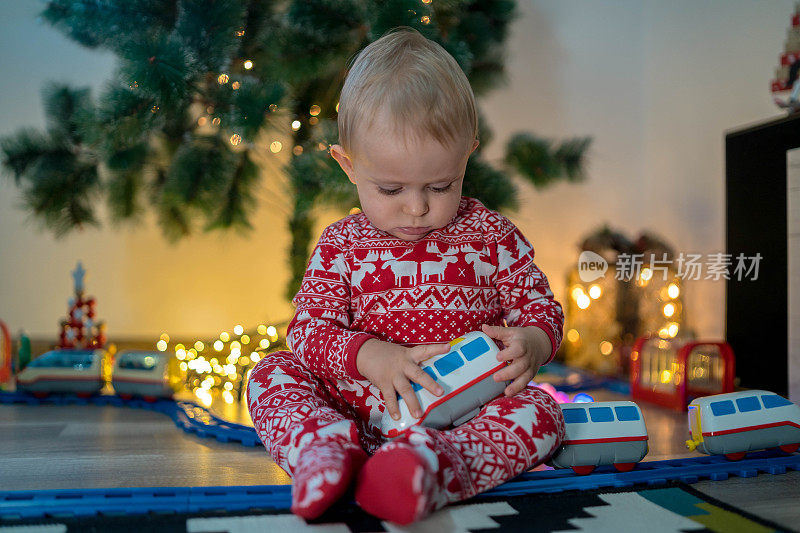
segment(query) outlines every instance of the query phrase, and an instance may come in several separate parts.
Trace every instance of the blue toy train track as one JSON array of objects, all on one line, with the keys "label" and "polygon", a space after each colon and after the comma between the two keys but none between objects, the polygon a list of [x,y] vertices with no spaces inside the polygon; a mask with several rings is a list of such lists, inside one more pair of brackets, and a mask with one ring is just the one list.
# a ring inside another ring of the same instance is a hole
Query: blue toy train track
[{"label": "blue toy train track", "polygon": [[[170,487],[64,490],[0,491],[0,519],[11,520],[45,517],[93,516],[99,514],[145,514],[151,512],[193,513],[213,510],[238,511],[276,509],[288,509],[291,503],[291,485],[271,486]],[[528,472],[475,498],[479,499],[611,487],[617,488],[644,484],[656,486],[675,480],[691,483],[704,479],[723,480],[730,476],[751,477],[760,473],[781,474],[789,470],[800,470],[800,454],[786,454],[776,451],[754,452],[744,460],[732,462],[718,456],[710,456],[639,463],[636,470],[624,473],[602,467],[589,476],[577,476],[568,470],[557,470]]]},{"label": "blue toy train track", "polygon": [[[189,513],[212,510],[238,511],[264,509],[288,509],[291,502],[291,485],[271,486],[167,487],[110,489],[0,491],[0,519],[19,519],[52,516],[89,516],[97,514],[142,514],[150,512]],[[568,469],[528,472],[476,498],[482,498],[639,485],[658,485],[674,480],[692,483],[705,479],[720,481],[732,476],[753,477],[761,473],[782,474],[789,470],[800,470],[800,453],[787,454],[776,450],[749,453],[746,459],[732,462],[721,456],[702,456],[682,459],[642,462],[632,471],[621,473],[610,467],[598,467],[592,475],[578,476]],[[258,446],[260,442],[253,427],[229,422],[214,415],[206,408],[189,401],[126,399],[111,395],[99,395],[83,398],[72,395],[56,395],[40,398],[24,393],[0,392],[0,404],[86,404],[124,406],[152,410],[169,416],[184,431],[223,442],[238,442],[246,446]]]}]

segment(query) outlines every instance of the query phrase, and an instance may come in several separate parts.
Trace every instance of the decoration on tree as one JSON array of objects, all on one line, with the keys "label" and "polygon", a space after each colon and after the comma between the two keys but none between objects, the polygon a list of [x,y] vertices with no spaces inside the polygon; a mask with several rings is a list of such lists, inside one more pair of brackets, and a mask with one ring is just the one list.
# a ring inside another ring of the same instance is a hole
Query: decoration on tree
[{"label": "decoration on tree", "polygon": [[104,321],[95,321],[95,309],[96,301],[94,297],[84,297],[84,277],[86,273],[80,261],[72,273],[74,285],[74,296],[68,300],[68,316],[60,322],[61,329],[57,346],[61,349],[85,349],[89,350],[102,349],[106,342],[106,326]]},{"label": "decoration on tree", "polygon": [[[110,51],[119,57],[118,74],[95,102],[88,89],[50,83],[43,92],[48,124],[47,133],[26,129],[0,140],[4,165],[22,190],[26,207],[58,236],[99,222],[95,214],[97,198],[106,193],[114,220],[136,222],[149,201],[167,238],[177,240],[193,233],[199,224],[204,230],[227,228],[247,230],[259,197],[271,199],[275,195],[259,195],[262,166],[275,173],[275,165],[266,159],[283,151],[287,137],[291,154],[274,182],[289,189],[292,197],[288,223],[292,240],[289,250],[290,280],[285,294],[291,299],[300,287],[313,235],[315,203],[322,202],[345,209],[357,204],[357,195],[327,150],[338,139],[337,118],[339,91],[351,57],[393,27],[410,26],[443,46],[460,63],[478,98],[504,81],[503,48],[516,7],[513,1],[477,0],[465,3],[422,0],[292,0],[285,2],[242,2],[238,0],[106,0],[47,0],[41,18],[83,46]],[[469,159],[464,194],[479,198],[487,207],[497,210],[515,206],[516,189],[508,174],[513,171],[540,187],[558,179],[580,180],[582,157],[590,142],[586,137],[557,144],[522,133],[506,148],[506,170],[495,169],[480,158],[493,135],[479,115],[479,146]]]},{"label": "decoration on tree", "polygon": [[[771,92],[775,94],[774,101],[779,107],[786,109],[791,113],[800,111],[800,1],[795,5],[795,11],[791,18],[791,24],[787,32],[784,50],[780,57],[780,65],[776,71],[776,79],[771,82]],[[788,98],[784,99],[777,96],[782,93],[788,93]]]},{"label": "decoration on tree", "polygon": [[673,251],[664,241],[648,233],[642,233],[636,241],[631,241],[619,232],[603,227],[587,237],[580,245],[582,255],[588,253],[596,254],[599,261],[607,263],[608,267],[604,274],[589,282],[583,281],[577,265],[569,274],[567,286],[569,291],[565,307],[565,339],[563,351],[566,362],[571,365],[589,369],[608,375],[627,375],[629,371],[629,358],[635,339],[650,332],[665,340],[687,335],[683,283],[673,266]]}]

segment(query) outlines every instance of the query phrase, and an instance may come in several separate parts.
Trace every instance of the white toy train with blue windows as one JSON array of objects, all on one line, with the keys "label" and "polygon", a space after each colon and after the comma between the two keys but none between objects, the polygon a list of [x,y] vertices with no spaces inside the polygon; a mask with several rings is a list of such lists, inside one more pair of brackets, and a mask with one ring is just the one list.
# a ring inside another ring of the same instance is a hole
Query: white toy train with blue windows
[{"label": "white toy train with blue windows", "polygon": [[787,453],[794,453],[800,446],[800,407],[789,400],[774,393],[762,390],[749,390],[697,398],[689,404],[688,412],[689,432],[690,440],[686,440],[687,448],[707,454],[723,455],[732,460],[740,460],[750,451],[776,447]]},{"label": "white toy train with blue windows", "polygon": [[394,421],[386,410],[382,418],[382,435],[387,438],[394,438],[416,425],[424,425],[428,427],[441,428],[466,422],[478,413],[481,406],[503,393],[508,381],[494,382],[493,374],[504,367],[505,363],[497,360],[498,348],[492,339],[480,331],[474,331],[450,342],[451,348],[449,352],[432,357],[420,364],[421,368],[437,382],[444,390],[443,394],[437,397],[417,383],[412,384],[423,414],[419,419],[412,416],[405,401],[399,397],[400,418]]}]

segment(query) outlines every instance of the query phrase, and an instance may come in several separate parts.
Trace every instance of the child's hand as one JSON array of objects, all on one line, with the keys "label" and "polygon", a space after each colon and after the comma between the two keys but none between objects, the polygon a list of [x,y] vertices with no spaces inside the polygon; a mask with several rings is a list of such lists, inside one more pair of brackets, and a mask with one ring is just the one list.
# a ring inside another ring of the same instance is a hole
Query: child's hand
[{"label": "child's hand", "polygon": [[403,397],[412,416],[420,419],[422,412],[418,400],[409,380],[414,381],[438,397],[443,393],[442,387],[429,375],[422,370],[419,363],[433,356],[449,352],[450,347],[448,343],[407,347],[370,338],[361,347],[357,355],[356,364],[357,370],[381,391],[389,414],[397,421],[400,415],[397,392]]},{"label": "child's hand", "polygon": [[511,384],[505,388],[505,396],[511,396],[523,390],[537,373],[541,365],[549,358],[552,348],[551,342],[547,334],[540,328],[536,326],[520,327],[508,327],[492,326],[484,324],[481,330],[490,337],[501,342],[504,346],[497,355],[497,360],[509,362],[507,366],[494,374],[495,381],[513,380]]}]

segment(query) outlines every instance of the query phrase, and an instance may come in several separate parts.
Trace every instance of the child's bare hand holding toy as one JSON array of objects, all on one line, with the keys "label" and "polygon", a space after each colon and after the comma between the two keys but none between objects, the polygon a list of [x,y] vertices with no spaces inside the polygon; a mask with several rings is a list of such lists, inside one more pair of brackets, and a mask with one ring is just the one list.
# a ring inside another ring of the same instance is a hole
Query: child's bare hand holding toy
[{"label": "child's bare hand holding toy", "polygon": [[501,350],[497,355],[497,360],[509,362],[507,366],[494,374],[495,381],[513,380],[511,384],[505,389],[505,396],[511,396],[523,390],[537,373],[539,369],[549,358],[552,348],[551,342],[547,334],[540,328],[536,326],[518,327],[510,327],[492,326],[484,324],[481,329],[486,335],[501,342],[503,346]]},{"label": "child's bare hand holding toy", "polygon": [[448,352],[451,346],[446,343],[406,347],[372,338],[368,340],[361,346],[356,359],[356,366],[359,372],[381,391],[388,411],[394,420],[400,419],[400,412],[397,397],[398,393],[404,398],[412,416],[419,418],[423,415],[418,400],[410,382],[414,381],[438,397],[443,393],[442,387],[429,375],[423,371],[419,364],[430,357]]}]

